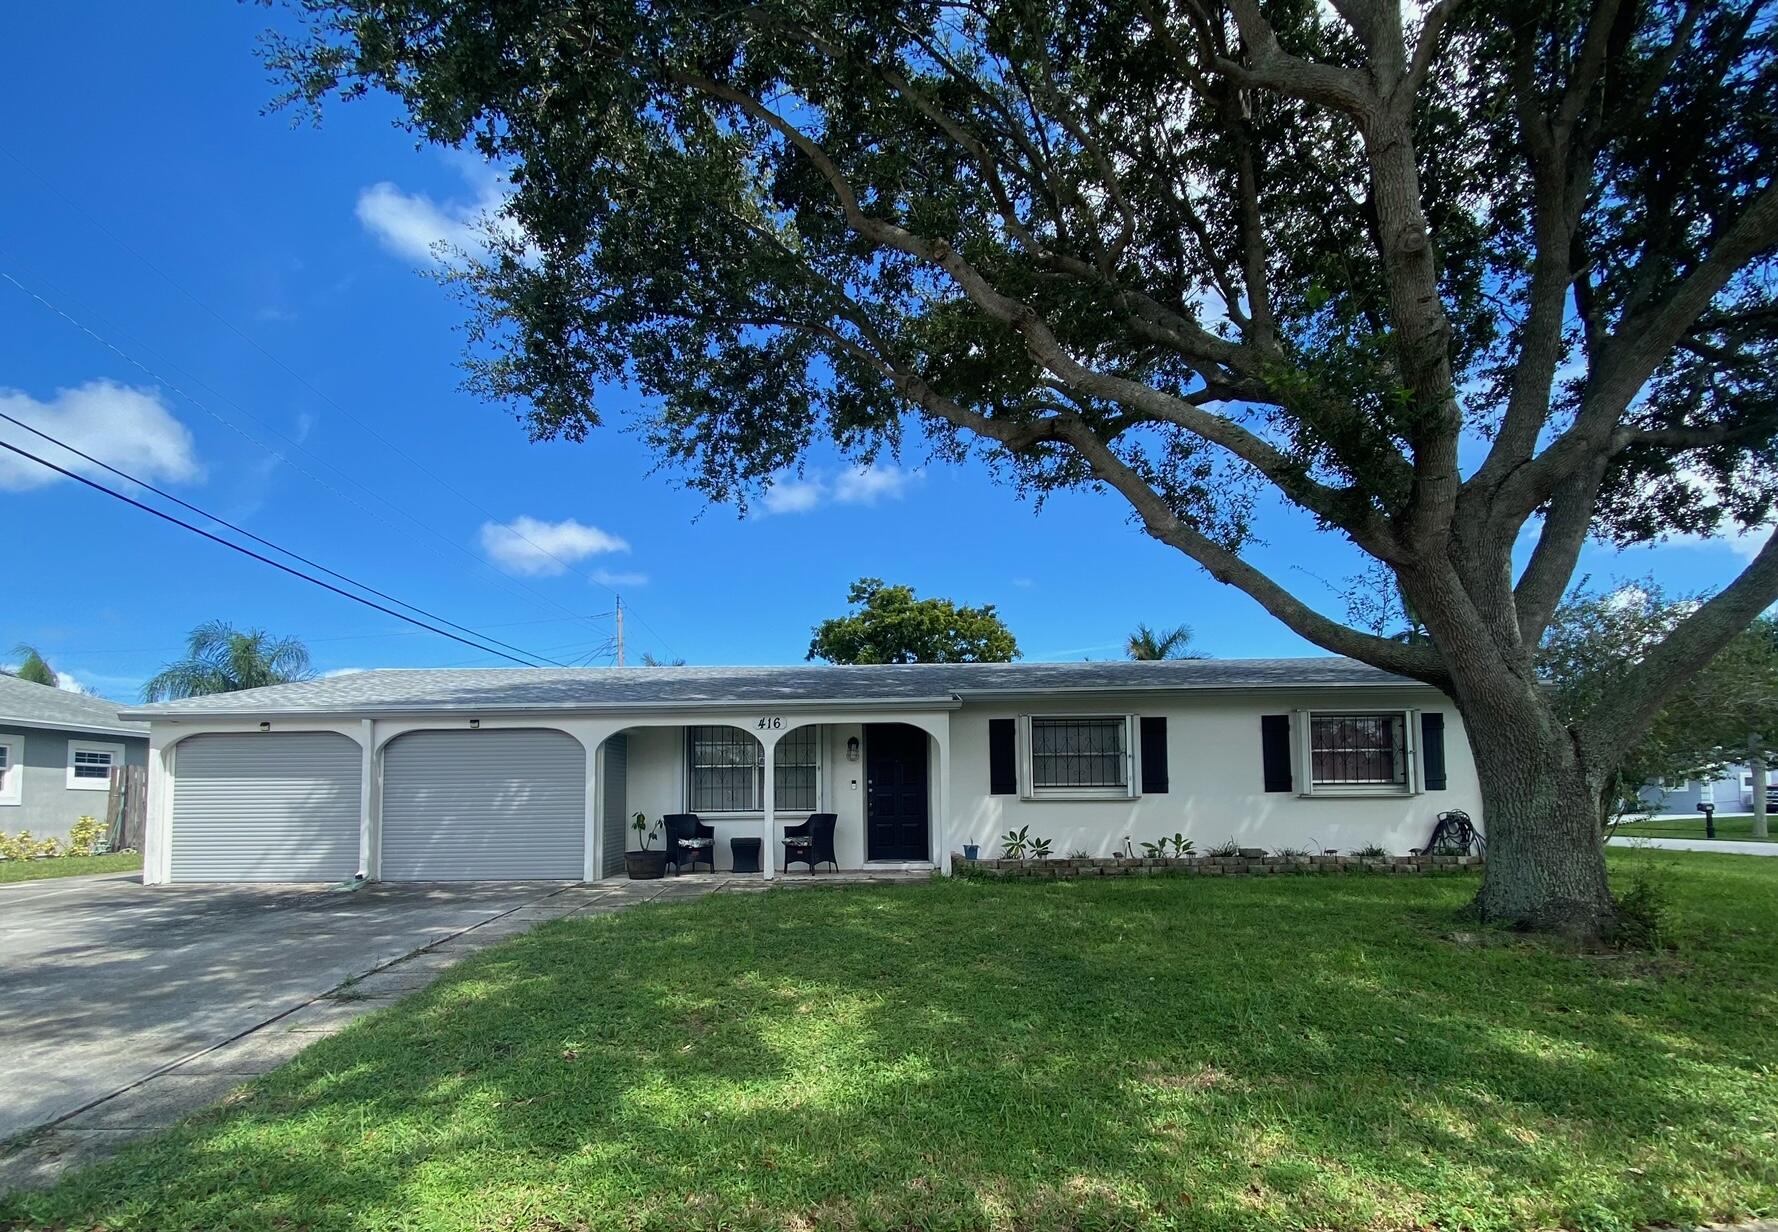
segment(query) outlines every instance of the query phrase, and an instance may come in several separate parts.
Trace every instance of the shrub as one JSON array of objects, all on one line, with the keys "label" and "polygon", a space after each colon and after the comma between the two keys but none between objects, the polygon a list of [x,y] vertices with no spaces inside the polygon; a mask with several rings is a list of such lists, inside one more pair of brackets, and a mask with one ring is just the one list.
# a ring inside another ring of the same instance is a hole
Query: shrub
[{"label": "shrub", "polygon": [[1090,852],[1083,848],[1077,848],[1069,852],[1069,859],[1087,859],[1091,858]]},{"label": "shrub", "polygon": [[47,837],[35,842],[32,847],[31,854],[37,858],[53,858],[62,854],[62,845],[60,840],[54,837]]},{"label": "shrub", "polygon": [[1280,846],[1273,849],[1274,856],[1285,858],[1308,858],[1311,854],[1310,850],[1304,847],[1288,846]]},{"label": "shrub", "polygon": [[1206,849],[1206,855],[1214,857],[1230,857],[1238,855],[1240,851],[1240,846],[1236,839],[1232,837],[1223,842]]},{"label": "shrub", "polygon": [[1372,843],[1354,849],[1350,854],[1355,857],[1365,859],[1386,859],[1391,858],[1392,852],[1378,844]]},{"label": "shrub", "polygon": [[1029,836],[1029,826],[1027,825],[1016,831],[1010,830],[1000,839],[1003,849],[1003,859],[1023,859],[1030,841]]},{"label": "shrub", "polygon": [[66,854],[76,856],[91,856],[105,835],[105,827],[92,816],[82,816],[72,826],[68,835]]},{"label": "shrub", "polygon": [[1669,934],[1672,911],[1669,870],[1664,866],[1656,869],[1640,868],[1633,875],[1627,890],[1615,898],[1618,914],[1611,932],[1611,939],[1628,948],[1655,949],[1663,945]]},{"label": "shrub", "polygon": [[1051,856],[1052,844],[1052,839],[1033,836],[1029,841],[1030,856],[1035,859],[1047,859]]},{"label": "shrub", "polygon": [[0,832],[0,856],[9,859],[29,859],[35,852],[35,840],[28,829],[22,830],[12,837]]}]

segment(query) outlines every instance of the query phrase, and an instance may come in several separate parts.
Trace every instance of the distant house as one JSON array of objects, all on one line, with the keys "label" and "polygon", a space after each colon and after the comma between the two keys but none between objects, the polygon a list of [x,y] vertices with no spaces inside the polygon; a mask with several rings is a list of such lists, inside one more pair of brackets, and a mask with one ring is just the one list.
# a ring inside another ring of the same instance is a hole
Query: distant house
[{"label": "distant house", "polygon": [[1485,822],[1464,728],[1449,699],[1430,687],[1346,659],[682,668],[385,670],[135,707],[126,716],[153,725],[145,845],[147,881],[593,879],[623,874],[630,818],[697,814],[714,839],[699,859],[772,877],[788,867],[790,826],[823,826],[838,868],[948,868],[952,852],[1022,827],[1053,842],[1055,853],[1107,854],[1180,832],[1204,849],[1231,840],[1256,847],[1408,849],[1426,842],[1441,811],[1458,808]]},{"label": "distant house", "polygon": [[25,829],[39,837],[66,837],[71,826],[83,815],[104,819],[111,770],[114,766],[147,764],[148,724],[119,719],[117,703],[0,674],[0,830],[11,834]]},{"label": "distant house", "polygon": [[[1699,803],[1713,803],[1720,812],[1740,812],[1752,809],[1752,770],[1747,764],[1734,764],[1723,767],[1715,776],[1671,781],[1658,779],[1638,789],[1638,796],[1644,807],[1656,814],[1696,813]],[[1778,782],[1778,776],[1771,776],[1769,781]]]}]

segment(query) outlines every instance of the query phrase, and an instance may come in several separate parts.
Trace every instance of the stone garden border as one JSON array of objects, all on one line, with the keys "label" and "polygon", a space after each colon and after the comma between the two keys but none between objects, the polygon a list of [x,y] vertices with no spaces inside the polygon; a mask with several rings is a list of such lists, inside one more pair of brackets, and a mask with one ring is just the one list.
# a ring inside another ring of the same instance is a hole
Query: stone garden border
[{"label": "stone garden border", "polygon": [[1254,848],[1231,856],[1142,857],[1019,859],[984,858],[972,860],[953,852],[953,870],[964,876],[975,875],[998,878],[1069,879],[1092,876],[1221,876],[1373,874],[1396,875],[1447,875],[1480,872],[1485,862],[1481,855],[1401,855],[1379,858],[1338,855],[1278,856]]}]

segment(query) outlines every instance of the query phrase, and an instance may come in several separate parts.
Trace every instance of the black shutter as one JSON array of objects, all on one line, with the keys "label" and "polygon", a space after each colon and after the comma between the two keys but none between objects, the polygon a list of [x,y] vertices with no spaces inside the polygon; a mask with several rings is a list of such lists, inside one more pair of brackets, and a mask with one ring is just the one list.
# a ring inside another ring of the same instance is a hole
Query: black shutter
[{"label": "black shutter", "polygon": [[1444,735],[1444,716],[1442,712],[1425,712],[1421,715],[1422,735],[1422,757],[1424,788],[1430,791],[1441,791],[1447,789],[1447,780]]},{"label": "black shutter", "polygon": [[1265,792],[1288,792],[1293,790],[1291,759],[1291,716],[1287,714],[1261,715],[1262,755]]},{"label": "black shutter", "polygon": [[1139,721],[1141,777],[1140,790],[1142,794],[1163,794],[1169,790],[1167,753],[1167,719],[1163,716],[1142,716]]},{"label": "black shutter", "polygon": [[1016,760],[1016,720],[1008,718],[989,719],[989,757],[990,793],[996,795],[1015,795],[1019,792]]}]

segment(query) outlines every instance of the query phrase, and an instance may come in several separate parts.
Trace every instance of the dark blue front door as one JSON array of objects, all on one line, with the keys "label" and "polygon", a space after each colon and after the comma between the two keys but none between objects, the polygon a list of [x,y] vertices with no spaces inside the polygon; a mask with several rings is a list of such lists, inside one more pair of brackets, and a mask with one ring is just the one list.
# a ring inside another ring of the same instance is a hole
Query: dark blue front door
[{"label": "dark blue front door", "polygon": [[866,801],[866,858],[874,860],[929,860],[928,738],[922,730],[903,724],[871,724],[865,728],[867,790]]}]

